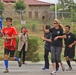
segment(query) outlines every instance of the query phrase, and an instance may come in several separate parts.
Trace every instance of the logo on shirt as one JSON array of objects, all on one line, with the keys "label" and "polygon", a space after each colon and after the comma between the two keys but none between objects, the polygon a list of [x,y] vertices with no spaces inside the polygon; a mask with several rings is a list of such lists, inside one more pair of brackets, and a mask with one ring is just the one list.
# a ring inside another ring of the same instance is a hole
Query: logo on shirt
[{"label": "logo on shirt", "polygon": [[69,38],[71,38],[70,34],[68,37]]},{"label": "logo on shirt", "polygon": [[57,34],[60,34],[60,31],[57,31]]}]

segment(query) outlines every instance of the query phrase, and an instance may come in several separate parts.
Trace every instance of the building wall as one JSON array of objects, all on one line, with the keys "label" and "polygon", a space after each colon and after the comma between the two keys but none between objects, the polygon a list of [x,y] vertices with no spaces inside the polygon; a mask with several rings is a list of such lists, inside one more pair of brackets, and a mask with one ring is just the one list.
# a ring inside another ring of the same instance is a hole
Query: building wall
[{"label": "building wall", "polygon": [[[34,19],[35,20],[36,19],[41,20],[42,18],[42,16],[49,17],[46,15],[48,15],[50,10],[50,6],[30,6],[26,5],[26,10],[22,12],[23,18],[24,19],[28,20],[29,19]],[[15,4],[13,3],[4,3],[5,9],[4,13],[3,14],[4,17],[8,17],[8,16],[13,18],[16,19],[20,19],[20,14],[17,13],[14,8]]]},{"label": "building wall", "polygon": [[[26,8],[26,13],[25,13],[27,18],[29,19],[30,18],[29,13],[30,11],[32,14],[32,15],[31,19],[40,19],[43,17],[41,16],[46,16],[46,11],[48,15],[48,12],[50,12],[50,6],[30,6]],[[36,15],[35,17],[35,14],[39,14],[38,15],[38,18],[37,17]]]}]

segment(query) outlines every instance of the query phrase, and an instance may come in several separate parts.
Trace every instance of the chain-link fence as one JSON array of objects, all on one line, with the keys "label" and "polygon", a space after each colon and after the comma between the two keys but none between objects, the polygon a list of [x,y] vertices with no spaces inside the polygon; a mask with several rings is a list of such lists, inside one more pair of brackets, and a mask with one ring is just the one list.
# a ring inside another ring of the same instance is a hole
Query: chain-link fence
[{"label": "chain-link fence", "polygon": [[[45,11],[47,12],[39,11],[41,12],[36,11],[32,13],[31,11],[26,11],[28,10],[24,11],[19,11],[11,10],[13,11],[7,10],[3,10],[5,11],[0,10],[0,12],[4,13],[0,16],[3,18],[3,26],[5,23],[5,18],[8,17],[12,17],[13,18],[13,24],[16,25],[14,23],[19,23],[21,25],[22,24],[26,25],[25,24],[27,25],[28,21],[30,24],[30,22],[34,23],[32,22],[36,23],[34,22],[40,22],[40,25],[42,23],[42,19],[43,15],[45,18],[45,22],[43,23],[52,25],[55,17],[55,12],[49,11]],[[64,24],[71,24],[71,22],[76,22],[76,18],[75,17],[76,13],[74,12],[57,12],[57,18]],[[20,27],[21,27],[21,26],[20,25]]]},{"label": "chain-link fence", "polygon": [[[39,12],[35,11],[35,13],[34,13],[27,11],[28,12],[24,11],[17,11],[11,10],[13,11],[7,10],[9,11],[4,10],[4,11],[0,10],[0,13],[2,11],[3,14],[1,16],[3,21],[2,25],[3,24],[4,27],[6,22],[6,20],[5,22],[6,17],[10,17],[13,18],[13,25],[18,29],[16,30],[20,31],[21,27],[24,26],[28,29],[30,34],[28,35],[33,35],[34,37],[33,33],[34,34],[39,37],[40,36],[41,37],[43,35],[42,28],[41,24],[43,23],[42,20],[42,16],[45,16],[45,18],[44,22],[47,26],[47,24],[51,26],[53,26],[53,22],[55,17],[55,13],[51,11],[50,12],[48,11],[45,12],[44,15],[41,15],[42,11]],[[57,17],[65,27],[65,25],[70,25],[71,26],[71,30],[75,32],[76,32],[76,25],[75,27],[76,24],[76,20],[75,22],[76,18],[75,20],[73,19],[72,21],[72,17],[74,17],[76,14],[76,13],[66,12],[58,12],[57,15]],[[3,41],[0,37],[0,42],[1,40],[0,45],[0,56],[2,59],[3,55]],[[74,13],[75,15],[73,15]],[[74,20],[74,23],[73,21]]]}]

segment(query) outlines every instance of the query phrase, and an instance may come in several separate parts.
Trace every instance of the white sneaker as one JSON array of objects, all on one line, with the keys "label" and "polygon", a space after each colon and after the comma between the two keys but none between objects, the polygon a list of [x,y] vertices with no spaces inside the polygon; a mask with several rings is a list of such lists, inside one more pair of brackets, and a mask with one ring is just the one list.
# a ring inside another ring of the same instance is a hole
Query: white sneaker
[{"label": "white sneaker", "polygon": [[49,74],[53,75],[57,75],[57,72],[55,71],[53,71]]},{"label": "white sneaker", "polygon": [[65,71],[65,67],[63,65],[62,67],[62,71]]}]

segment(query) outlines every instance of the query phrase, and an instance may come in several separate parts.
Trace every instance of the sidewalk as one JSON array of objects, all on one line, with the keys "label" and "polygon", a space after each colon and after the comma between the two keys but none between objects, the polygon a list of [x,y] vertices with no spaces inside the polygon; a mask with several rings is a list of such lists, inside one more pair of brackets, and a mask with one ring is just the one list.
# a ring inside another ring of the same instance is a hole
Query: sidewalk
[{"label": "sidewalk", "polygon": [[[18,67],[18,63],[15,61],[9,61],[9,73],[6,74],[4,73],[3,72],[5,68],[4,66],[4,62],[2,61],[0,61],[0,75],[52,75],[50,74],[53,69],[52,70],[52,66],[50,62],[50,68],[49,69],[44,71],[43,69],[42,71],[42,69],[44,65],[44,61],[35,62],[27,61],[26,62],[27,64],[26,65],[24,64],[23,63],[22,67]],[[72,62],[72,64],[73,70],[71,71],[67,71],[69,72],[65,71],[63,72],[60,66],[58,73],[56,74],[59,75],[76,75],[76,63]],[[63,62],[65,66],[65,68],[69,68],[68,67],[65,62]]]}]

